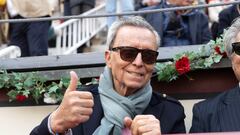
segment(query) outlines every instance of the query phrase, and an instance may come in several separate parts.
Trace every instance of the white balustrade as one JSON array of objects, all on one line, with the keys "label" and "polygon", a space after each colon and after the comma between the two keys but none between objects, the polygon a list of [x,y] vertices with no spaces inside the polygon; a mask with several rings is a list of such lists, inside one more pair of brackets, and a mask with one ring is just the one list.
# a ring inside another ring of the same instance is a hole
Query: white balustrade
[{"label": "white balustrade", "polygon": [[[103,18],[88,18],[72,19],[68,20],[63,23],[59,25],[54,27],[54,30],[56,34],[56,46],[54,55],[62,55],[73,54],[77,53],[77,49],[86,43],[89,45],[88,43],[92,37],[93,37],[107,26],[106,23],[106,18],[101,17]],[[98,14],[105,13],[105,4],[102,4],[97,7],[82,14],[80,14],[85,16],[89,15],[93,15]]]},{"label": "white balustrade", "polygon": [[0,50],[0,58],[16,58],[21,56],[21,51],[19,47],[17,46],[11,45],[13,46],[9,46],[4,48]]}]

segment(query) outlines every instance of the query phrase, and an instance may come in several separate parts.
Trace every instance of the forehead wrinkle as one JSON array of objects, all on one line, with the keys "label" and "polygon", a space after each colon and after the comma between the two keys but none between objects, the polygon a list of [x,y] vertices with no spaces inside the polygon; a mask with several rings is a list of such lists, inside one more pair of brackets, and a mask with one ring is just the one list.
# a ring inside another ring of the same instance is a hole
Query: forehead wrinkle
[{"label": "forehead wrinkle", "polygon": [[[115,47],[115,45],[120,46],[138,46],[142,48],[142,47],[144,44],[150,46],[156,46],[156,40],[155,40],[156,38],[154,33],[148,29],[139,27],[125,26],[121,28],[120,28],[117,33],[116,36],[114,44]],[[130,27],[130,29],[134,29],[135,31],[135,32],[131,34],[135,34],[133,36],[131,35],[132,38],[128,38],[130,37],[126,35],[126,29],[129,29],[126,27]],[[140,34],[144,32],[144,33],[148,33],[147,36],[142,36],[145,34]],[[153,41],[151,36],[150,38],[150,32],[154,38],[154,40]],[[134,40],[132,39],[133,37],[134,39]],[[150,39],[151,37],[151,41]]]}]

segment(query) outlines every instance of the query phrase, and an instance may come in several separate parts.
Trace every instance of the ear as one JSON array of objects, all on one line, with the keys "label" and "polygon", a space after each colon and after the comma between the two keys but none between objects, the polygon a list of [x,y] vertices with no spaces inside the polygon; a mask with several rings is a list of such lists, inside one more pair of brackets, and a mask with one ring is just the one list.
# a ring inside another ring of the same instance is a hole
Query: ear
[{"label": "ear", "polygon": [[105,58],[106,64],[110,69],[111,67],[111,53],[108,49],[106,52],[105,50]]}]

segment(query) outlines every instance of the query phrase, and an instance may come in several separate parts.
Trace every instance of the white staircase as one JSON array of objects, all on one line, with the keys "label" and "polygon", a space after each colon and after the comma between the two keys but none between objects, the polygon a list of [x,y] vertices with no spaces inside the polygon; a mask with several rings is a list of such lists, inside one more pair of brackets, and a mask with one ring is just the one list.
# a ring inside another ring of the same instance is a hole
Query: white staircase
[{"label": "white staircase", "polygon": [[[51,49],[49,53],[51,56],[51,54],[56,55],[64,55],[77,53],[77,48],[78,48],[86,43],[89,45],[89,43],[88,43],[92,37],[93,37],[97,34],[107,26],[106,22],[106,18],[84,18],[80,19],[71,19],[59,25],[54,27],[54,30],[56,34],[56,48]],[[102,4],[97,7],[82,14],[80,14],[85,16],[89,15],[93,15],[98,14],[105,13],[105,4]]]}]

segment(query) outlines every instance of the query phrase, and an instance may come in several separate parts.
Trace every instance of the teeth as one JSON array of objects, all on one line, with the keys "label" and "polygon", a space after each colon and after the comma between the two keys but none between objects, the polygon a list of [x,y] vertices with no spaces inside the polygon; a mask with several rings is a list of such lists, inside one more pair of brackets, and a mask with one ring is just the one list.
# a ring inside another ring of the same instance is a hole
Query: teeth
[{"label": "teeth", "polygon": [[131,74],[138,76],[143,76],[143,74],[134,72],[128,72]]}]

